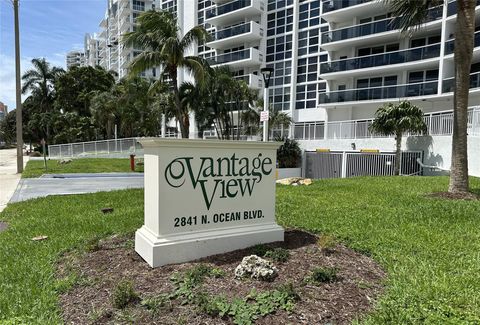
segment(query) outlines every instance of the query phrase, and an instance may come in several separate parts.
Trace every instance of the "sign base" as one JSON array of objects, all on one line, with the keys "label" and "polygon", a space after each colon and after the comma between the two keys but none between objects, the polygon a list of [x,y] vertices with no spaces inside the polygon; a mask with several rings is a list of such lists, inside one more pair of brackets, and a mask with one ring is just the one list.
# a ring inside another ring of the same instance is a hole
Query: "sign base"
[{"label": "sign base", "polygon": [[136,231],[135,238],[135,251],[152,267],[157,267],[168,264],[185,262],[213,255],[232,251],[245,248],[259,244],[280,241],[284,241],[284,229],[276,224],[266,224],[241,227],[237,227],[232,229],[211,230],[203,232],[196,232],[191,234],[185,233],[158,237],[150,231],[144,226]]}]

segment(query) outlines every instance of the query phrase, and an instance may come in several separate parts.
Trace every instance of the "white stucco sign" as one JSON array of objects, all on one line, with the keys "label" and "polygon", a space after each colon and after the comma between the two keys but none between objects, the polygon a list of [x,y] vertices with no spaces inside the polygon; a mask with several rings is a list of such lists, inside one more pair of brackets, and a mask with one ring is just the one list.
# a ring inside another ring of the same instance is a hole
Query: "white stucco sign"
[{"label": "white stucco sign", "polygon": [[140,140],[145,150],[145,223],[135,234],[135,250],[153,267],[192,260],[202,257],[248,247],[256,244],[283,240],[283,229],[275,222],[275,172],[277,143],[204,140],[184,140],[151,138]]}]

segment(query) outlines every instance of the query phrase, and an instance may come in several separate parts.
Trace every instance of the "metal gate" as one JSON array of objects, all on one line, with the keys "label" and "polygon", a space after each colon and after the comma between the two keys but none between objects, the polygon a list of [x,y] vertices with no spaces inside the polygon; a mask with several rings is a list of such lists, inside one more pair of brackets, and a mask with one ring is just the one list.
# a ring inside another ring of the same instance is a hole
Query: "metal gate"
[{"label": "metal gate", "polygon": [[[305,152],[305,177],[315,179],[366,176],[385,176],[394,175],[395,157],[395,152],[368,153],[356,152],[338,151],[336,152]],[[420,175],[422,170],[417,161],[418,157],[422,160],[423,156],[422,152],[412,151],[402,152],[400,173],[403,175]]]},{"label": "metal gate", "polygon": [[338,178],[342,177],[342,153],[310,152],[306,152],[305,158],[306,160],[306,177],[309,178],[319,179],[328,178]]}]

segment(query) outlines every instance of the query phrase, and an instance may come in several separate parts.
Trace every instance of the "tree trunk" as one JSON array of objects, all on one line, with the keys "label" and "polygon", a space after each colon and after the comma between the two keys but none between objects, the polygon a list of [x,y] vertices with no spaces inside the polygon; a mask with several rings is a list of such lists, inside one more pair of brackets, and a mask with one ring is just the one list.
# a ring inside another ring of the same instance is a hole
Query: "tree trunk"
[{"label": "tree trunk", "polygon": [[402,133],[400,132],[398,132],[396,136],[396,147],[395,160],[394,171],[394,175],[400,175],[401,157],[401,151]]},{"label": "tree trunk", "polygon": [[175,69],[175,73],[171,74],[173,90],[174,90],[174,99],[176,108],[175,111],[175,116],[179,124],[182,138],[189,138],[189,125],[185,124],[189,124],[188,115],[187,113],[186,119],[183,113],[183,111],[182,104],[180,100],[178,85],[177,82],[176,67]]},{"label": "tree trunk", "polygon": [[469,191],[468,170],[467,136],[468,102],[470,82],[470,73],[472,57],[475,22],[475,0],[457,0],[457,16],[455,38],[454,60],[455,66],[455,81],[454,100],[453,123],[452,146],[452,156],[450,177],[449,192],[456,193],[466,193]]}]

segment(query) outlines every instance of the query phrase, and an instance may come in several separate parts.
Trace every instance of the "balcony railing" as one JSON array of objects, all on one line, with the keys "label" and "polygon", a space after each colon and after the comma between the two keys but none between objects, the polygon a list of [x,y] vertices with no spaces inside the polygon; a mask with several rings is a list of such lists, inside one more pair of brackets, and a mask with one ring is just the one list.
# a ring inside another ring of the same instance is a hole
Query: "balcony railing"
[{"label": "balcony railing", "polygon": [[[306,122],[298,122],[293,125],[294,134],[294,138],[298,140],[317,140],[325,138],[325,128],[327,128],[326,139],[359,139],[385,137],[386,136],[376,133],[370,131],[370,126],[373,122],[373,119],[362,120],[338,121],[334,121],[326,123],[322,121]],[[439,112],[426,113],[423,118],[427,126],[427,134],[436,136],[451,135],[453,131],[453,111],[443,111]],[[468,109],[468,118],[467,131],[470,136],[480,136],[480,108],[474,107]],[[406,135],[415,135],[406,133]]]},{"label": "balcony railing", "polygon": [[437,94],[438,84],[438,80],[419,83],[412,83],[408,84],[376,87],[368,88],[362,88],[329,92],[319,94],[319,103],[324,104],[328,103],[347,102],[354,101],[375,100],[397,98],[413,97]]},{"label": "balcony railing", "polygon": [[[323,44],[332,42],[354,38],[361,37],[384,32],[391,31],[398,29],[400,25],[400,18],[397,17],[393,18],[389,18],[372,22],[339,29],[326,32],[322,34],[322,42]],[[442,18],[442,6],[436,7],[429,10],[428,17],[425,22],[433,21]]]},{"label": "balcony railing", "polygon": [[349,7],[368,2],[373,1],[371,0],[331,0],[323,3],[323,13],[325,13],[345,8]]},{"label": "balcony railing", "polygon": [[251,31],[251,24],[254,22],[249,22],[247,23],[231,27],[217,31],[213,36],[214,36],[214,40],[219,40],[239,35],[243,34],[248,33]]},{"label": "balcony railing", "polygon": [[[455,87],[455,79],[453,76],[452,78],[448,78],[443,80],[442,91],[442,93],[453,92]],[[477,72],[470,74],[470,88],[479,88],[480,86],[480,72]]]},{"label": "balcony railing", "polygon": [[[447,16],[451,16],[456,14],[457,12],[457,1],[452,1],[448,3],[447,8]],[[476,6],[479,6],[480,4],[480,0],[477,0],[476,2]]]},{"label": "balcony railing", "polygon": [[234,77],[235,79],[244,81],[249,87],[253,88],[258,89],[262,88],[262,82],[263,82],[261,77],[257,75],[253,74],[246,74],[248,75],[236,76]]},{"label": "balcony railing", "polygon": [[404,63],[408,62],[428,59],[438,57],[440,53],[440,43],[411,49],[385,53],[340,60],[330,62],[322,63],[320,69],[321,74],[368,68],[387,65]]},{"label": "balcony railing", "polygon": [[218,56],[207,59],[211,65],[223,64],[226,63],[243,60],[249,59],[252,57],[251,52],[252,48],[248,48],[250,49],[246,49],[234,52],[227,53],[219,55]]},{"label": "balcony railing", "polygon": [[213,9],[206,11],[206,19],[207,19],[225,14],[229,13],[242,8],[247,7],[251,5],[251,0],[238,0],[236,1],[230,2],[223,5],[218,6],[214,9]]},{"label": "balcony railing", "polygon": [[[448,55],[454,53],[454,49],[455,39],[448,40],[450,41],[445,42],[445,55]],[[479,47],[480,45],[480,31],[476,31],[474,35],[474,47]]]}]

